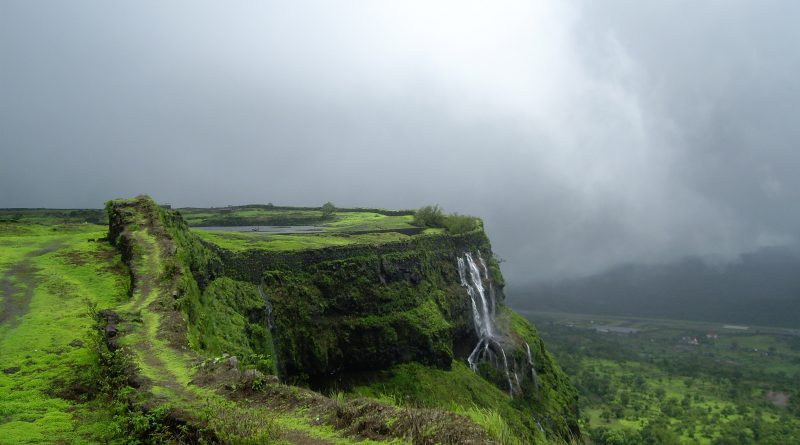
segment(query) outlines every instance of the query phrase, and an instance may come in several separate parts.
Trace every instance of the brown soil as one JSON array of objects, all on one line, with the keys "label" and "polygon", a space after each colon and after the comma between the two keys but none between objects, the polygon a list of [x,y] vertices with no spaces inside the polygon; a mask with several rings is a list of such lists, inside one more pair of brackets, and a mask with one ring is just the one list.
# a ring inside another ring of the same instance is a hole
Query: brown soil
[{"label": "brown soil", "polygon": [[784,392],[776,391],[769,391],[766,395],[766,399],[771,403],[776,406],[785,408],[788,407],[790,399],[790,395]]}]

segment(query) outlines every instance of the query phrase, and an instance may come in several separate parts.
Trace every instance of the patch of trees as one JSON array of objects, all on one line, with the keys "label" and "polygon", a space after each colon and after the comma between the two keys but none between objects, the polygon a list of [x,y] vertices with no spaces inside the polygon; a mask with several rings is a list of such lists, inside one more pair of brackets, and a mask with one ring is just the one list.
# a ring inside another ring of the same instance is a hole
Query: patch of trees
[{"label": "patch of trees", "polygon": [[459,234],[469,232],[478,228],[478,218],[457,213],[445,214],[442,208],[438,204],[425,206],[417,210],[414,215],[413,224],[419,227],[439,228],[443,228],[448,232],[454,234]]}]

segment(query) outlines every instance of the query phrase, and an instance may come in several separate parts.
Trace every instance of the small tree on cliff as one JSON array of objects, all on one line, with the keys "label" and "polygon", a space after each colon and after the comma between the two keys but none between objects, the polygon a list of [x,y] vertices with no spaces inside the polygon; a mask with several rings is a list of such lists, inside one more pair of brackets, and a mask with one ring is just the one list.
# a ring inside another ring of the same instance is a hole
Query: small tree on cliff
[{"label": "small tree on cliff", "polygon": [[322,212],[322,218],[326,218],[330,217],[335,213],[336,209],[335,205],[331,202],[329,201],[324,204],[321,208]]},{"label": "small tree on cliff", "polygon": [[416,211],[414,217],[413,224],[420,227],[444,227],[445,216],[441,207],[438,205],[429,205],[421,208]]}]

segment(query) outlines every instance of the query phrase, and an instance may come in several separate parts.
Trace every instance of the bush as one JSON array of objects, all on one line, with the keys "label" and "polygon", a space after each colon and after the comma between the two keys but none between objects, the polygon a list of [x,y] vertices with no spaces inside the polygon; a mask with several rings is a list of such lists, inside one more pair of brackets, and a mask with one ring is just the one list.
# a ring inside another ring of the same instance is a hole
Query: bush
[{"label": "bush", "polygon": [[336,210],[336,209],[335,205],[331,202],[329,201],[324,204],[321,208],[322,212],[322,216],[323,218],[327,218],[333,215]]},{"label": "bush", "polygon": [[453,234],[459,234],[469,232],[476,228],[476,218],[469,216],[455,213],[444,217],[444,226],[447,231]]},{"label": "bush", "polygon": [[471,216],[454,213],[446,216],[439,205],[430,205],[421,208],[416,211],[412,223],[419,227],[443,228],[448,232],[454,234],[460,234],[472,231],[477,227],[477,218]]},{"label": "bush", "polygon": [[420,227],[444,227],[445,216],[441,207],[438,205],[431,205],[425,206],[417,210],[414,215],[413,224]]}]

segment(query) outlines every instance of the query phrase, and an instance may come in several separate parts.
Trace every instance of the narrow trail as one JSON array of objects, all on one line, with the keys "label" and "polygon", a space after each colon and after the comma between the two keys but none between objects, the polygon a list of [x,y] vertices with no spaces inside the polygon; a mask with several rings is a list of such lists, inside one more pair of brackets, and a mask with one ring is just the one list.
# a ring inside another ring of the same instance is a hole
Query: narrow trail
[{"label": "narrow trail", "polygon": [[285,440],[292,444],[299,445],[335,445],[335,443],[327,440],[316,438],[310,436],[305,432],[298,430],[284,430],[281,434],[281,439]]},{"label": "narrow trail", "polygon": [[18,317],[25,315],[28,311],[38,280],[37,275],[38,269],[33,264],[33,259],[59,249],[64,244],[64,240],[56,240],[47,244],[42,248],[28,254],[20,261],[7,270],[0,281],[0,294],[2,298],[0,305],[0,323],[13,328],[18,324]]},{"label": "narrow trail", "polygon": [[[169,349],[177,358],[182,354],[167,344],[157,346],[153,343],[162,343],[157,334],[153,335],[159,331],[160,323],[158,317],[141,316],[141,323],[134,332],[138,338],[131,346],[144,365],[152,371],[147,377],[152,380],[153,385],[170,391],[177,397],[187,402],[195,401],[198,397],[191,390],[181,383],[178,377],[168,367],[166,361],[159,355],[158,346]],[[136,233],[136,245],[144,249],[138,260],[136,278],[133,291],[133,298],[127,310],[132,313],[140,313],[160,298],[165,298],[164,294],[169,293],[159,281],[159,266],[163,253],[160,248],[159,243],[152,239],[150,234]]]}]

